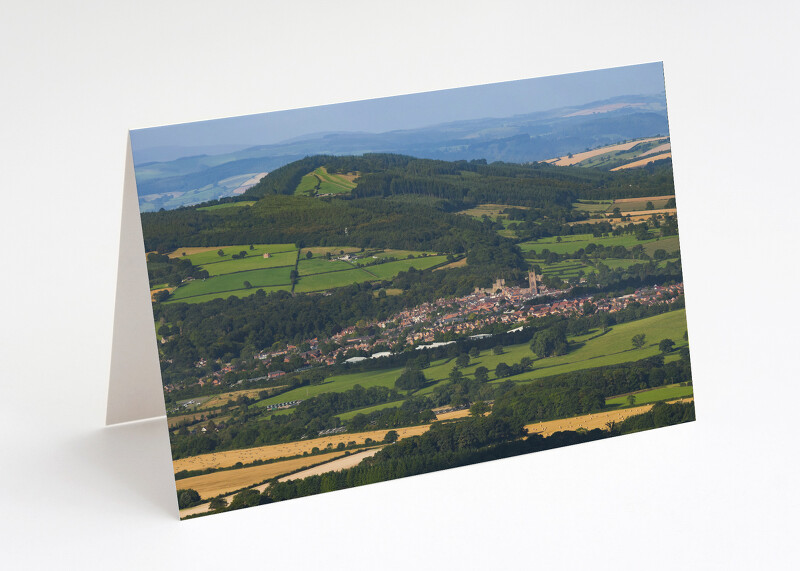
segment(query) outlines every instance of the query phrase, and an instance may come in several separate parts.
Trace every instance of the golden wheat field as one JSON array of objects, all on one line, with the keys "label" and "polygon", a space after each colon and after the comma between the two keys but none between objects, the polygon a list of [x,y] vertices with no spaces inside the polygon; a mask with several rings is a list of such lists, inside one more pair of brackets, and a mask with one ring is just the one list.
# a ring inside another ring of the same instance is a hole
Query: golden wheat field
[{"label": "golden wheat field", "polygon": [[195,489],[203,499],[212,498],[218,495],[235,491],[302,468],[330,460],[344,455],[344,450],[331,453],[298,458],[263,465],[223,471],[177,480],[176,489]]},{"label": "golden wheat field", "polygon": [[548,163],[560,166],[571,166],[593,157],[611,152],[626,151],[641,143],[654,141],[664,139],[664,137],[655,137],[604,147],[580,153],[575,154],[571,157],[565,156],[547,160]]},{"label": "golden wheat field", "polygon": [[[311,452],[314,447],[324,450],[329,444],[335,447],[340,443],[346,444],[353,441],[359,444],[364,444],[366,439],[371,438],[375,443],[383,440],[388,430],[373,431],[357,433],[345,433],[288,443],[271,445],[238,450],[233,450],[200,455],[173,461],[174,471],[178,472],[182,470],[203,470],[207,468],[217,468],[234,466],[238,461],[247,464],[260,459],[264,460],[301,455],[305,452]],[[404,438],[421,434],[429,429],[430,425],[417,426],[395,429],[400,438]]]},{"label": "golden wheat field", "polygon": [[663,154],[659,155],[650,156],[646,158],[639,160],[611,169],[611,172],[643,166],[651,162],[664,159],[671,157],[671,151]]},{"label": "golden wheat field", "polygon": [[[525,426],[529,434],[538,433],[545,437],[549,436],[556,432],[563,431],[574,431],[580,429],[592,430],[598,428],[606,430],[609,422],[620,422],[632,416],[645,413],[652,409],[653,403],[641,406],[612,411],[601,412],[575,417],[531,424]],[[670,401],[670,403],[679,402],[691,402],[692,398]]]}]

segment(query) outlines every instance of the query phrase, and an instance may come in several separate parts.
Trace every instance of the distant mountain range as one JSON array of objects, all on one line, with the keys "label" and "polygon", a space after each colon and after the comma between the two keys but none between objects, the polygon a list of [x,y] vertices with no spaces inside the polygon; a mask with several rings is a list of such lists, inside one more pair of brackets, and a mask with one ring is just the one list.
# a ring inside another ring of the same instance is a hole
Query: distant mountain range
[{"label": "distant mountain range", "polygon": [[[273,144],[248,147],[218,154],[208,154],[209,148],[170,148],[134,150],[138,191],[142,211],[174,208],[229,196],[238,181],[232,178],[268,172],[305,156],[320,154],[336,155],[387,152],[448,161],[480,159],[518,163],[540,161],[637,138],[668,134],[665,94],[651,96],[629,95],[583,105],[509,117],[469,120],[433,125],[422,128],[381,133],[345,132],[312,134]],[[141,162],[147,158],[176,156],[182,152],[189,156],[158,162]]]}]

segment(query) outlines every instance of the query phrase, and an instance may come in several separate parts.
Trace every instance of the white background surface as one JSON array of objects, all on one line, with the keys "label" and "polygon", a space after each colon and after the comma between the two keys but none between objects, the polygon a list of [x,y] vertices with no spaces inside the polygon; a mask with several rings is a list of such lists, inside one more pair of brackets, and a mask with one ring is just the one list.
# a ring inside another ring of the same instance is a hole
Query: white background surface
[{"label": "white background surface", "polygon": [[[4,2],[0,24],[2,275],[1,377],[0,565],[8,569],[141,569],[324,568],[413,569],[631,568],[774,569],[796,565],[797,467],[796,419],[797,403],[797,160],[796,4],[788,2],[638,2],[125,2]],[[664,60],[680,221],[698,421],[689,425],[179,523],[164,421],[104,429],[126,130],[135,128],[647,62]]]}]

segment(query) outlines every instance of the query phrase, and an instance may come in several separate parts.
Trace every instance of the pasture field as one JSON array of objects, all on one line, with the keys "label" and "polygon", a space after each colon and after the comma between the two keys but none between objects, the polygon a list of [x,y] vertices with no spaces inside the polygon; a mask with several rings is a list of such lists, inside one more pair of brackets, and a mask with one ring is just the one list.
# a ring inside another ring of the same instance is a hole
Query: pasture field
[{"label": "pasture field", "polygon": [[[310,453],[314,447],[324,450],[329,446],[335,447],[340,443],[354,442],[358,445],[365,443],[366,439],[371,439],[377,443],[382,442],[389,429],[378,430],[356,433],[344,433],[293,442],[203,454],[173,461],[174,472],[179,472],[183,470],[203,470],[207,468],[220,468],[233,466],[238,462],[245,464],[260,460],[267,460],[288,457],[299,456],[306,452]],[[401,438],[422,434],[429,429],[430,425],[408,426],[394,429]]]},{"label": "pasture field", "polygon": [[[207,264],[224,260],[230,260],[233,254],[237,254],[241,251],[246,251],[248,256],[261,256],[265,253],[275,254],[281,252],[296,251],[295,244],[254,244],[254,250],[250,250],[250,244],[195,248],[190,247],[178,248],[169,255],[171,258],[184,257],[190,260],[193,265],[201,266]],[[219,250],[223,250],[223,256],[217,255]],[[186,256],[182,256],[185,251]]]},{"label": "pasture field", "polygon": [[585,248],[591,243],[608,247],[620,245],[629,249],[636,245],[642,245],[647,249],[648,245],[659,241],[664,242],[668,238],[653,237],[647,240],[638,241],[634,235],[628,234],[617,236],[611,235],[607,236],[595,237],[591,234],[578,234],[567,236],[561,236],[562,241],[558,242],[556,237],[543,238],[518,244],[523,252],[535,251],[540,254],[545,248],[557,254],[573,253]]},{"label": "pasture field", "polygon": [[340,271],[334,271],[309,275],[301,276],[294,289],[295,292],[308,292],[321,291],[346,286],[351,284],[376,280],[375,276],[360,269],[353,268],[348,270]]},{"label": "pasture field", "polygon": [[411,259],[399,260],[362,268],[379,279],[388,279],[393,277],[402,271],[407,271],[412,267],[418,270],[424,270],[443,263],[447,261],[447,256],[429,256]]},{"label": "pasture field", "polygon": [[422,257],[424,253],[428,256],[435,256],[436,252],[428,252],[408,250],[384,249],[379,251],[370,251],[366,252],[367,257],[374,257],[379,259],[392,257],[398,260],[407,259],[409,255],[413,255],[416,258]]},{"label": "pasture field", "polygon": [[644,244],[644,250],[647,254],[652,256],[656,249],[664,249],[668,254],[680,250],[679,237],[677,236],[671,236],[645,242]]},{"label": "pasture field", "polygon": [[[538,263],[541,268],[544,275],[550,277],[556,277],[564,280],[572,278],[579,278],[581,270],[586,275],[597,273],[599,270],[593,264],[584,264],[579,260],[566,260],[550,264],[545,264],[544,260],[530,260],[534,263]],[[646,261],[634,259],[620,258],[608,258],[599,260],[597,265],[602,264],[611,269],[617,269],[621,268],[626,269],[637,264],[646,263]],[[673,261],[677,258],[667,259],[657,261],[656,265],[663,268],[669,261]]]},{"label": "pasture field", "polygon": [[234,274],[228,274],[211,277],[204,280],[196,279],[185,284],[176,289],[171,296],[170,301],[182,300],[190,297],[211,294],[217,294],[245,289],[242,282],[247,281],[251,283],[253,287],[252,294],[257,289],[263,287],[291,285],[290,272],[293,268],[289,267],[282,267],[238,272]]},{"label": "pasture field", "polygon": [[298,272],[300,276],[318,274],[343,270],[353,269],[356,267],[347,262],[339,260],[328,260],[324,258],[315,258],[307,259],[301,256],[298,265]]},{"label": "pasture field", "polygon": [[578,200],[578,201],[572,204],[574,209],[590,213],[604,213],[611,207],[613,201],[609,200],[603,201],[590,201],[593,203]]},{"label": "pasture field", "polygon": [[404,401],[400,400],[398,401],[389,402],[350,411],[336,415],[342,420],[345,421],[350,419],[359,414],[368,414],[377,410],[381,410],[387,408],[397,407],[401,406]]},{"label": "pasture field", "polygon": [[359,252],[360,248],[344,246],[316,246],[312,247],[306,247],[301,250],[300,260],[305,259],[306,252],[311,251],[314,256],[324,256],[328,253],[337,256],[343,253],[352,253]]},{"label": "pasture field", "polygon": [[[392,369],[344,374],[328,377],[322,384],[301,387],[258,402],[255,406],[263,406],[296,400],[302,400],[328,392],[343,392],[351,389],[358,384],[366,388],[374,386],[394,387],[394,383],[401,372],[403,368],[392,368]],[[427,369],[425,372],[427,377]]]},{"label": "pasture field", "polygon": [[256,201],[242,201],[238,202],[225,203],[206,207],[200,207],[196,210],[205,211],[214,211],[223,209],[234,208],[239,208],[247,206],[252,206]]},{"label": "pasture field", "polygon": [[194,489],[199,493],[202,499],[209,499],[221,494],[229,493],[244,488],[249,487],[269,479],[303,468],[338,458],[344,455],[344,450],[330,453],[291,459],[262,465],[223,471],[176,480],[176,489]]},{"label": "pasture field", "polygon": [[501,211],[502,211],[508,208],[513,208],[526,209],[529,207],[521,206],[517,206],[498,204],[483,204],[470,209],[464,210],[457,213],[481,219],[485,215],[493,219],[494,219],[501,215]]},{"label": "pasture field", "polygon": [[[666,205],[670,198],[674,198],[674,196],[669,196],[667,197],[645,197],[633,200],[619,200],[614,203],[609,212],[613,211],[613,208],[618,207],[622,213],[637,212],[657,213],[664,210]],[[648,202],[652,202],[654,207],[653,210],[648,211],[646,207]]]},{"label": "pasture field", "polygon": [[313,194],[320,183],[320,179],[312,172],[303,176],[300,182],[296,188],[294,194],[297,195],[306,195],[310,193]]},{"label": "pasture field", "polygon": [[[403,293],[403,290],[399,288],[385,288],[387,289],[380,290],[380,291],[384,291],[387,295],[391,296],[392,295],[399,295]],[[377,291],[373,292],[376,297],[379,295],[379,291]]]},{"label": "pasture field", "polygon": [[356,185],[353,181],[359,175],[356,173],[350,173],[345,175],[328,173],[325,167],[319,167],[311,173],[304,176],[298,186],[295,190],[295,194],[308,194],[315,191],[318,194],[336,194],[349,193]]},{"label": "pasture field", "polygon": [[209,294],[195,296],[179,299],[170,299],[162,303],[202,303],[218,299],[226,299],[232,296],[240,298],[247,297],[254,294],[257,290],[261,289],[267,294],[278,291],[291,291],[291,284],[267,287],[255,287],[248,289],[241,289]]},{"label": "pasture field", "polygon": [[222,275],[251,270],[258,269],[289,266],[294,267],[296,260],[297,253],[294,249],[290,251],[270,254],[270,258],[263,258],[263,254],[248,255],[244,258],[238,259],[228,259],[202,264],[200,267],[208,272],[212,276]]},{"label": "pasture field", "polygon": [[[693,387],[675,384],[642,391],[638,391],[630,394],[636,397],[635,405],[641,405],[664,401],[690,397],[693,395]],[[627,394],[606,399],[605,404],[607,407],[616,406],[620,408],[628,406]]]}]

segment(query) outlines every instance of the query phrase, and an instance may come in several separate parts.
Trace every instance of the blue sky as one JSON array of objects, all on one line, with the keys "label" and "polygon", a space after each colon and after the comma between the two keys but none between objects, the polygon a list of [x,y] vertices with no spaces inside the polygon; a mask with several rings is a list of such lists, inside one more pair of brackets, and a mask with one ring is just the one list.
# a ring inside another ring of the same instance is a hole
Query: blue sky
[{"label": "blue sky", "polygon": [[131,131],[132,147],[136,150],[173,146],[248,145],[271,144],[314,133],[338,131],[358,131],[378,133],[402,129],[410,129],[454,121],[492,117],[505,117],[597,101],[620,95],[656,94],[664,91],[663,67],[661,62],[530,79],[360,101],[136,130]]}]

